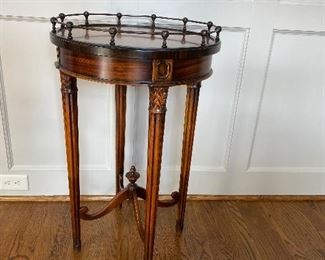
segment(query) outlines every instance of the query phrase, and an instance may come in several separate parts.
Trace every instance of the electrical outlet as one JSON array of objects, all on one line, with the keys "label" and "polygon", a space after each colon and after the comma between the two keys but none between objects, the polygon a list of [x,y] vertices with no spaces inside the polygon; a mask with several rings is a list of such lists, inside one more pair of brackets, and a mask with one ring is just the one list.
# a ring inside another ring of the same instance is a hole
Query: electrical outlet
[{"label": "electrical outlet", "polygon": [[0,175],[0,190],[28,190],[28,179],[27,175]]}]

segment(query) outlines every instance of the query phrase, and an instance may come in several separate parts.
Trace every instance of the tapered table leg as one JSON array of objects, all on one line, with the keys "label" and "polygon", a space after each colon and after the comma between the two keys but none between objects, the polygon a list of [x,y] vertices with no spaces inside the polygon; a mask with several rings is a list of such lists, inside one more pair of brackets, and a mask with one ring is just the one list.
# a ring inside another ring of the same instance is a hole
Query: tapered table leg
[{"label": "tapered table leg", "polygon": [[61,88],[63,109],[64,121],[65,134],[66,146],[66,151],[68,171],[69,185],[70,204],[71,210],[72,230],[73,238],[73,245],[75,249],[80,249],[81,245],[80,236],[80,217],[79,213],[80,205],[79,172],[79,155],[78,132],[78,115],[77,94],[78,88],[77,90],[76,78],[68,75],[60,71],[61,83]]},{"label": "tapered table leg", "polygon": [[155,231],[156,218],[159,186],[161,165],[163,142],[166,108],[166,104],[168,92],[168,87],[159,87],[151,86],[149,89],[150,102],[149,109],[149,118],[148,141],[147,164],[147,173],[146,196],[146,207],[145,228],[144,251],[144,259],[149,260],[153,259]]},{"label": "tapered table leg", "polygon": [[202,83],[197,84],[192,86],[192,85],[187,87],[186,105],[185,112],[184,124],[183,141],[182,155],[181,164],[181,171],[179,189],[180,195],[180,199],[178,205],[177,225],[176,226],[178,231],[183,230],[185,212],[188,187],[189,178],[191,162],[193,142],[194,138],[195,127],[200,88]]},{"label": "tapered table leg", "polygon": [[116,194],[124,187],[123,180],[124,168],[125,146],[125,138],[126,116],[126,101],[127,85],[115,85],[115,92],[116,114]]}]

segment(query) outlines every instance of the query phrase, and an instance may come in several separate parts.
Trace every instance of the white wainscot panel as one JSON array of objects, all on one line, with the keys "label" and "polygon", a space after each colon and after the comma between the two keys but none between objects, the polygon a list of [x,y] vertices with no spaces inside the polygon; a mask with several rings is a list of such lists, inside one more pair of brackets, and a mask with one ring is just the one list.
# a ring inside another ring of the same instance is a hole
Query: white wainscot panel
[{"label": "white wainscot panel", "polygon": [[[5,88],[12,149],[13,153],[13,170],[26,171],[59,170],[65,173],[65,153],[64,138],[59,75],[58,71],[53,67],[56,59],[55,45],[49,44],[48,24],[19,22],[3,22],[3,28],[1,40],[1,54]],[[95,83],[78,80],[79,88],[79,112],[81,165],[83,169],[109,170],[111,159],[111,148],[114,144],[111,138],[114,125],[111,108],[112,89]]]},{"label": "white wainscot panel", "polygon": [[297,30],[312,31],[325,31],[325,0],[284,0],[286,1],[281,1],[277,9],[276,18],[274,22],[274,28],[283,29]]},{"label": "white wainscot panel", "polygon": [[212,65],[214,72],[211,78],[202,83],[197,121],[197,125],[194,146],[194,150],[192,163],[193,171],[212,172],[225,172],[227,168],[233,133],[233,129],[236,117],[237,105],[241,87],[243,69],[245,64],[246,53],[249,30],[238,28],[229,28],[225,27],[222,33],[222,45],[220,53],[214,56],[213,65]]},{"label": "white wainscot panel", "polygon": [[325,97],[325,81],[324,77],[325,65],[325,37],[320,33],[279,31],[275,30],[271,50],[265,81],[264,90],[262,94],[259,113],[256,124],[255,138],[252,144],[250,158],[248,165],[248,172],[281,172],[324,173],[325,143],[324,139],[325,111],[324,107]]}]

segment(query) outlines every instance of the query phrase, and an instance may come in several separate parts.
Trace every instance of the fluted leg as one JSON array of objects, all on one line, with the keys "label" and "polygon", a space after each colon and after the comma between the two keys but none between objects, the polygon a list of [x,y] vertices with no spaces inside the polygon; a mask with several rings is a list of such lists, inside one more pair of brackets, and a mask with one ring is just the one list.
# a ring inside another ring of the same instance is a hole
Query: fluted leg
[{"label": "fluted leg", "polygon": [[80,236],[80,217],[79,213],[80,205],[79,172],[79,155],[78,132],[78,115],[77,94],[78,88],[77,90],[76,78],[68,75],[60,71],[61,83],[61,88],[63,109],[64,121],[65,134],[66,146],[66,151],[68,171],[69,185],[70,204],[71,212],[72,230],[73,238],[73,245],[75,249],[80,249],[81,245]]},{"label": "fluted leg", "polygon": [[177,230],[180,231],[183,229],[185,212],[188,187],[189,178],[191,162],[193,142],[194,138],[195,127],[197,111],[199,97],[199,93],[201,85],[201,82],[196,85],[187,87],[186,105],[185,114],[184,124],[183,141],[182,155],[181,164],[181,171],[179,189],[180,195],[180,199],[178,205]]},{"label": "fluted leg", "polygon": [[149,89],[150,94],[149,117],[148,142],[147,167],[146,201],[145,235],[144,244],[144,259],[149,260],[153,259],[154,244],[156,219],[158,198],[160,175],[162,154],[163,142],[167,97],[168,93],[168,87],[159,87],[151,86]]},{"label": "fluted leg", "polygon": [[124,187],[123,180],[124,168],[125,146],[125,138],[126,116],[126,99],[127,85],[115,85],[115,92],[116,114],[116,194]]}]

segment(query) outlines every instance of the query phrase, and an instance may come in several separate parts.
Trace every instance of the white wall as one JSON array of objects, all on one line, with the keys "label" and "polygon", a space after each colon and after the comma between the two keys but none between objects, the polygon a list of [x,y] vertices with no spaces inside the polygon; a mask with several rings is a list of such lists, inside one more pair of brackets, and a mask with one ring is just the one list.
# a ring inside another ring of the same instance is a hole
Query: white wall
[{"label": "white wall", "polygon": [[[26,192],[10,192],[0,191],[0,194],[67,194],[67,187],[62,116],[58,74],[53,64],[56,58],[55,48],[49,41],[50,24],[48,18],[61,12],[65,13],[85,10],[105,12],[154,13],[171,16],[187,16],[194,19],[211,20],[223,27],[221,52],[215,56],[213,63],[214,75],[204,82],[201,92],[189,193],[216,194],[325,194],[325,0],[244,1],[235,0],[123,1],[50,1],[35,1],[1,0],[0,11],[0,48],[1,62],[0,97],[1,107],[0,148],[0,174],[29,174],[30,189]],[[80,137],[82,194],[114,194],[114,87],[79,80]],[[170,90],[161,182],[161,193],[171,192],[178,186],[185,88],[178,87]],[[126,169],[134,162],[142,174],[141,183],[144,184],[145,176],[146,143],[148,94],[146,88],[128,88],[127,154]]]}]

